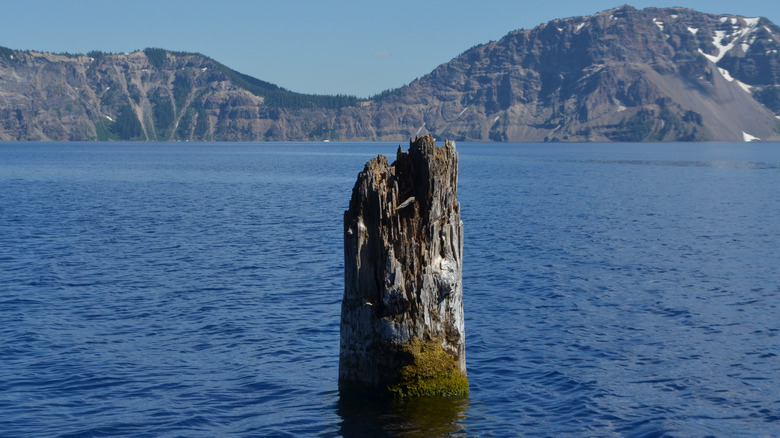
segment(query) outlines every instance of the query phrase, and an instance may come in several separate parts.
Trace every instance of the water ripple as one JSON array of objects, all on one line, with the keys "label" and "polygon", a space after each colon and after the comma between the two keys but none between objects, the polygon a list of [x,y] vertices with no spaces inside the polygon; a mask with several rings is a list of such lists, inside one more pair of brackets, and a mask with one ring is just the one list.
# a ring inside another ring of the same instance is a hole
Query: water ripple
[{"label": "water ripple", "polygon": [[613,145],[461,145],[461,184],[459,189],[465,230],[464,280],[470,396],[464,398],[397,402],[352,397],[337,390],[339,315],[343,288],[342,215],[357,172],[376,153],[394,154],[397,144],[295,145],[2,145],[0,179],[0,425],[3,436],[583,436],[772,436],[780,423],[778,310],[780,293],[778,211],[779,153],[763,146]]}]

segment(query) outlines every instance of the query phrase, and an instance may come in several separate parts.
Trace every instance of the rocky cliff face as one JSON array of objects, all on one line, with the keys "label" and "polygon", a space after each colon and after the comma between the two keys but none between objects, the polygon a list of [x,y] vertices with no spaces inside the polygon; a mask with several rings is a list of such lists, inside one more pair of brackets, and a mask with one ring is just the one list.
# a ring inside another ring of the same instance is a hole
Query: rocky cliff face
[{"label": "rocky cliff face", "polygon": [[[340,380],[342,387],[368,387],[381,388],[401,383],[401,394],[432,385],[453,386],[439,389],[445,392],[466,392],[465,339],[462,294],[463,227],[457,195],[458,156],[453,143],[449,142],[443,147],[435,147],[432,137],[428,136],[412,141],[408,153],[399,149],[394,163],[389,165],[385,156],[380,156],[368,162],[355,183],[349,207],[344,216],[345,290],[342,306],[340,363]],[[433,368],[438,372],[448,371],[435,382],[404,382],[399,374],[405,366],[412,379],[418,373],[410,367],[425,360],[419,356],[427,350],[441,363]]]},{"label": "rocky cliff face", "polygon": [[498,41],[474,47],[407,86],[381,94],[371,100],[303,95],[239,74],[202,55],[166,52],[154,49],[127,54],[88,56],[66,56],[0,49],[0,140],[245,140],[400,140],[424,134],[464,141],[646,141],[780,139],[780,28],[765,19],[707,14],[681,8],[637,10],[627,6],[589,16],[556,20],[533,29],[512,32]]},{"label": "rocky cliff face", "polygon": [[[0,140],[76,140],[217,141],[322,140],[332,134],[322,128],[340,113],[332,108],[343,108],[347,115],[356,110],[355,98],[310,96],[289,92],[274,85],[240,74],[202,55],[152,49],[126,54],[59,55],[18,51],[0,48]],[[361,120],[358,115],[343,123],[344,135],[351,135],[350,128]]]},{"label": "rocky cliff face", "polygon": [[635,10],[629,6],[589,16],[553,21],[534,29],[512,32],[499,41],[473,48],[424,77],[378,101],[378,113],[393,117],[395,107],[405,109],[404,118],[418,128],[442,137],[460,140],[528,141],[629,141],[707,140],[740,141],[749,136],[770,140],[780,138],[777,118],[780,114],[780,29],[765,19],[705,14],[683,8]]}]

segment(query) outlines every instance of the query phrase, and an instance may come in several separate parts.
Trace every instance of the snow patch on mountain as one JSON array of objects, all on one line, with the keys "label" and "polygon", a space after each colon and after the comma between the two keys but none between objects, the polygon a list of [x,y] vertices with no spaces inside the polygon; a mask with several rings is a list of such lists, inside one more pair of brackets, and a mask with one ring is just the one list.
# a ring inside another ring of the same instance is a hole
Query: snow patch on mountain
[{"label": "snow patch on mountain", "polygon": [[745,142],[760,141],[761,139],[745,132],[743,131],[742,133],[743,137],[743,141]]},{"label": "snow patch on mountain", "polygon": [[[738,21],[735,17],[731,19],[733,33],[728,33],[723,30],[719,30],[715,31],[712,43],[718,50],[718,55],[711,55],[706,53],[701,49],[697,49],[701,54],[714,63],[718,62],[731,50],[739,44],[743,52],[746,54],[756,39],[755,33],[759,20],[758,18],[744,18],[746,27],[737,26]],[[723,17],[719,20],[723,23],[728,22],[728,17]],[[690,27],[687,29],[694,33]],[[729,42],[723,45],[724,41]]]},{"label": "snow patch on mountain", "polygon": [[699,47],[698,51],[708,59],[714,63],[716,63],[722,59],[725,54],[729,51],[736,45],[734,40],[724,46],[722,43],[726,36],[726,31],[715,31],[715,35],[713,38],[713,44],[718,50],[718,55],[711,55],[704,53]]}]

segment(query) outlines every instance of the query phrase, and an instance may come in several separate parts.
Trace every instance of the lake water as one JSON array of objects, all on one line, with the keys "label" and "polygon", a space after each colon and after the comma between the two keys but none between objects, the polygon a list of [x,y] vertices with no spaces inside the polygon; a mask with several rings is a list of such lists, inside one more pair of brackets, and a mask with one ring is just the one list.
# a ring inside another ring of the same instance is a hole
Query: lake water
[{"label": "lake water", "polygon": [[465,231],[463,280],[470,396],[402,403],[359,400],[340,396],[337,386],[340,304],[343,291],[342,217],[357,175],[367,160],[380,153],[393,157],[399,143],[141,144],[0,144],[0,435],[5,437],[76,436],[639,436],[780,436],[780,144],[460,144],[459,194]]}]

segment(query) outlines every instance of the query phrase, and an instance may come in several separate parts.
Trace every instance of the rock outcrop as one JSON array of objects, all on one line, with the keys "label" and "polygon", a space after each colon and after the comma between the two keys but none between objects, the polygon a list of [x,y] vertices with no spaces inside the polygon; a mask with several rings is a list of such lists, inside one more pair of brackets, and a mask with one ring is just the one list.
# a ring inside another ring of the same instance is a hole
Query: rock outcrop
[{"label": "rock outcrop", "polygon": [[[780,28],[765,18],[749,18],[724,14],[707,14],[684,8],[636,10],[629,5],[588,16],[554,20],[533,29],[512,31],[498,41],[476,46],[405,87],[383,96],[374,103],[381,135],[394,129],[393,119],[413,125],[411,131],[459,141],[592,141],[596,142],[681,141],[743,141],[748,135],[765,140],[780,141]],[[401,117],[395,109],[404,108]]]},{"label": "rock outcrop", "polygon": [[[346,96],[320,96],[295,93],[235,71],[203,55],[154,49],[121,54],[91,52],[87,55],[53,54],[0,48],[0,141],[112,141],[218,141],[319,140],[362,136],[366,118],[358,114],[357,98]],[[332,127],[336,122],[344,136],[338,137]]]},{"label": "rock outcrop", "polygon": [[399,149],[394,163],[389,165],[386,157],[381,155],[369,161],[358,177],[344,221],[345,289],[342,305],[339,379],[341,388],[388,389],[399,395],[445,395],[467,392],[464,321],[462,299],[462,268],[463,228],[457,194],[458,156],[453,142],[437,148],[432,137],[426,135],[411,142],[408,153]]},{"label": "rock outcrop", "polygon": [[202,55],[152,49],[124,54],[58,55],[0,48],[0,141],[19,140],[285,141],[313,140],[394,141],[422,134],[459,141],[505,141],[510,142],[575,141],[607,142],[780,140],[780,28],[765,18],[703,13],[684,8],[642,9],[625,6],[588,16],[554,20],[531,29],[513,31],[497,41],[473,47],[410,84],[365,100],[350,96],[321,96],[296,93],[232,70]]}]

